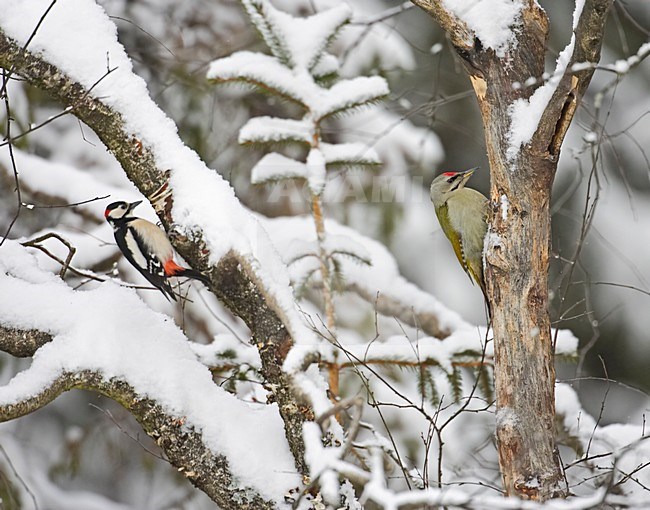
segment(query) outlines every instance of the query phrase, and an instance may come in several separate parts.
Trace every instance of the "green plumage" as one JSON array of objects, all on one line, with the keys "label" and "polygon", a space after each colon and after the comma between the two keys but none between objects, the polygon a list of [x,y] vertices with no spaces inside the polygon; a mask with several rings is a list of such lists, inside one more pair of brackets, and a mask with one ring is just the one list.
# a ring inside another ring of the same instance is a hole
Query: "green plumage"
[{"label": "green plumage", "polygon": [[467,172],[442,174],[433,181],[431,188],[431,197],[441,228],[449,240],[459,262],[470,278],[479,285],[485,297],[486,295],[482,260],[483,244],[487,229],[488,199],[476,190],[463,187],[473,170]]}]

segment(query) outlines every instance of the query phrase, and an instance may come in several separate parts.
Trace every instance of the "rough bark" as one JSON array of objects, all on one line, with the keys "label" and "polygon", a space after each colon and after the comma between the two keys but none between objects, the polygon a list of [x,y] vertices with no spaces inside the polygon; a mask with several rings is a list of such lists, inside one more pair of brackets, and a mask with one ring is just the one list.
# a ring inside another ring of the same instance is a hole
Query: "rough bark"
[{"label": "rough bark", "polygon": [[[195,486],[204,492],[223,509],[242,510],[275,509],[275,503],[263,499],[254,489],[242,486],[232,474],[225,456],[214,454],[204,443],[200,434],[187,427],[181,417],[169,415],[152,399],[142,397],[126,382],[115,378],[108,380],[90,370],[77,373],[64,373],[39,393],[28,399],[9,405],[0,405],[0,421],[12,420],[33,412],[48,404],[62,393],[75,388],[93,391],[115,400],[130,412],[146,432],[161,448],[169,462]],[[0,349],[21,357],[33,356],[37,349],[53,339],[49,334],[35,330],[23,331],[0,327]]]},{"label": "rough bark", "polygon": [[261,349],[262,371],[267,387],[278,404],[284,422],[286,436],[299,471],[306,475],[307,469],[304,459],[304,445],[302,439],[302,423],[312,415],[307,407],[297,405],[298,400],[292,388],[290,378],[281,369],[282,362],[293,342],[287,326],[288,322],[282,311],[259,283],[247,260],[234,253],[228,253],[215,268],[208,265],[209,254],[200,238],[191,241],[170,230],[173,222],[169,200],[162,202],[155,199],[168,182],[168,169],[157,167],[153,152],[125,128],[122,118],[99,99],[93,97],[89,91],[68,77],[59,69],[42,58],[24,49],[0,29],[0,66],[23,78],[33,85],[43,90],[56,100],[71,108],[71,112],[93,130],[121,165],[128,177],[152,203],[176,250],[192,267],[209,275],[211,280],[210,290],[228,306],[235,314],[243,319],[252,332],[252,339]]},{"label": "rough bark", "polygon": [[[485,270],[487,291],[491,303],[495,348],[495,382],[497,401],[497,438],[500,466],[506,493],[528,499],[542,500],[567,494],[555,441],[555,410],[554,393],[555,375],[548,308],[548,273],[550,249],[550,198],[561,145],[579,102],[589,83],[594,69],[571,73],[571,64],[578,62],[598,62],[606,16],[612,0],[587,0],[575,32],[576,44],[569,66],[545,110],[537,130],[530,143],[520,149],[516,157],[508,159],[510,106],[516,99],[528,99],[541,84],[549,25],[545,12],[532,0],[526,2],[516,35],[517,42],[503,59],[467,35],[467,27],[445,10],[440,0],[412,0],[431,15],[448,32],[469,76],[480,106],[491,173],[491,232],[486,243]],[[522,85],[529,77],[538,77],[537,87],[512,87],[517,82]],[[510,204],[506,215],[500,210],[501,196]]]}]

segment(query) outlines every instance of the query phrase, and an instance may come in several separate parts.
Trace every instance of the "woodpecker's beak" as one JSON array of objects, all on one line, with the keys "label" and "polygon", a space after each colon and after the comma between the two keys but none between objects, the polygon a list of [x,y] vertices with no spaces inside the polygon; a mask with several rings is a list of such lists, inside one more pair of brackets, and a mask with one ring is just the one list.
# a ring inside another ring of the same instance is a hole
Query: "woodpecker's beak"
[{"label": "woodpecker's beak", "polygon": [[466,176],[466,179],[469,179],[474,172],[480,168],[480,167],[477,166],[463,172],[460,172],[464,175],[462,176]]},{"label": "woodpecker's beak", "polygon": [[459,182],[457,188],[461,188],[465,185],[472,175],[479,167],[475,167],[470,169],[463,172],[460,172],[460,177]]},{"label": "woodpecker's beak", "polygon": [[138,206],[138,205],[142,203],[142,201],[135,201],[137,202],[130,203],[128,207],[128,211],[126,211],[130,213],[134,209]]}]

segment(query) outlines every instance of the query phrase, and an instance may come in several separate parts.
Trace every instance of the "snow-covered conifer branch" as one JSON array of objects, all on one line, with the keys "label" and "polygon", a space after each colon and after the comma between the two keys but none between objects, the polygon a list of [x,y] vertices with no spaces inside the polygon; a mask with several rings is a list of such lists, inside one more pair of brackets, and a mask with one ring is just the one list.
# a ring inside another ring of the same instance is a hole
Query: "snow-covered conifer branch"
[{"label": "snow-covered conifer branch", "polygon": [[255,119],[242,128],[239,142],[254,143],[305,142],[310,146],[306,161],[300,162],[278,154],[269,155],[257,164],[252,173],[253,183],[259,183],[290,179],[304,179],[309,190],[311,210],[316,230],[319,267],[328,328],[333,331],[335,327],[334,301],[332,295],[332,276],[336,271],[335,262],[324,246],[326,237],[322,196],[327,180],[327,163],[351,166],[375,165],[379,159],[373,151],[347,144],[341,147],[331,144],[324,146],[321,136],[321,122],[327,118],[377,101],[388,94],[387,81],[377,76],[364,76],[337,81],[330,87],[324,86],[320,78],[336,69],[334,57],[325,51],[343,25],[350,19],[351,11],[345,4],[304,17],[296,18],[275,8],[268,0],[245,0],[244,4],[251,19],[274,56],[248,52],[239,52],[211,63],[206,77],[214,83],[241,81],[256,85],[262,89],[298,103],[305,111],[301,121],[270,118]]},{"label": "snow-covered conifer branch", "polygon": [[255,52],[242,51],[212,62],[206,77],[214,84],[236,82],[247,83],[264,91],[294,102],[306,109],[309,108],[310,91],[301,86],[300,82],[296,81],[292,69],[286,66],[275,57]]},{"label": "snow-covered conifer branch", "polygon": [[251,118],[240,130],[238,140],[240,144],[260,144],[287,143],[291,142],[309,145],[313,139],[314,135],[314,123],[307,120],[297,120],[263,116]]},{"label": "snow-covered conifer branch", "polygon": [[298,70],[287,67],[274,57],[258,53],[243,51],[212,62],[206,77],[214,83],[242,82],[250,84],[263,90],[294,102],[298,104],[308,111],[312,120],[318,122],[325,118],[336,114],[342,111],[376,102],[388,94],[388,88],[385,80],[377,76],[355,78],[338,82],[329,88],[321,87],[305,69]]},{"label": "snow-covered conifer branch", "polygon": [[251,20],[274,55],[285,65],[292,68],[298,67],[313,71],[314,67],[319,63],[331,41],[342,27],[348,22],[351,16],[351,9],[345,4],[339,4],[333,8],[322,11],[305,18],[297,18],[277,9],[269,2],[265,0],[243,0],[244,5]]}]

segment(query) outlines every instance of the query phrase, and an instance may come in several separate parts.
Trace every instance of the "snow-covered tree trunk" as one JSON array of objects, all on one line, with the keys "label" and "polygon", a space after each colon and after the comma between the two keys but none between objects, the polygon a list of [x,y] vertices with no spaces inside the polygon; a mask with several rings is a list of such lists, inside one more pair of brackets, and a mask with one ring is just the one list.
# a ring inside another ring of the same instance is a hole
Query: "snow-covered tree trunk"
[{"label": "snow-covered tree trunk", "polygon": [[[485,265],[488,294],[491,302],[495,347],[495,381],[497,400],[497,436],[500,466],[506,494],[539,500],[566,495],[563,472],[555,442],[555,415],[553,347],[548,309],[548,274],[550,247],[550,199],[560,148],[579,101],[586,89],[599,59],[605,21],[612,0],[578,0],[574,14],[572,40],[558,58],[555,72],[550,76],[544,74],[544,64],[549,26],[547,15],[535,0],[496,2],[490,7],[495,18],[474,16],[472,11],[451,0],[412,0],[435,18],[447,32],[470,77],[481,109],[491,173],[491,204],[490,231],[486,239]],[[500,32],[494,30],[494,25],[507,26]]]}]

